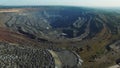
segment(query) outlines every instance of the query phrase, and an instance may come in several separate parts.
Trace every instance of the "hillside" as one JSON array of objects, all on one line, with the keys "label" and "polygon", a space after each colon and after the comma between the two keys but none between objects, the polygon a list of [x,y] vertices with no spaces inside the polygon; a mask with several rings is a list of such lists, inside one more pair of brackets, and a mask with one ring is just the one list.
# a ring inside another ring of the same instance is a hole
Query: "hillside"
[{"label": "hillside", "polygon": [[[80,55],[84,62],[83,63],[83,68],[105,68],[110,66],[111,65],[115,64],[115,60],[119,58],[120,53],[118,51],[116,56],[111,54],[116,52],[113,51],[108,49],[107,47],[117,41],[120,40],[120,15],[119,10],[113,9],[100,9],[92,8],[78,7],[74,7],[54,6],[31,6],[21,7],[17,7],[11,6],[13,7],[0,7],[0,40],[2,43],[6,43],[15,44],[16,47],[23,46],[23,48],[29,47],[35,49],[35,50],[38,48],[42,50],[47,49],[53,50],[56,51],[66,50],[73,51]],[[30,49],[30,52],[32,52],[32,49]],[[21,49],[20,52],[22,51]]]}]

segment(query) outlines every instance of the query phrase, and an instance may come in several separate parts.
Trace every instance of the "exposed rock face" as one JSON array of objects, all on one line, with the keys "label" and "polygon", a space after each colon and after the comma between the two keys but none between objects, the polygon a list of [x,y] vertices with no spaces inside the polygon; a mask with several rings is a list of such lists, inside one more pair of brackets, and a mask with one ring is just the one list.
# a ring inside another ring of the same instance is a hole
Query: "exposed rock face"
[{"label": "exposed rock face", "polygon": [[[45,36],[43,35],[51,29],[51,27],[48,22],[48,21],[38,15],[34,14],[24,13],[19,14],[18,12],[18,14],[14,13],[12,14],[7,14],[10,16],[9,20],[5,23],[7,27],[8,27],[23,34],[27,34],[25,35],[29,34],[37,36],[42,36],[40,37]],[[25,14],[27,15],[24,15]]]}]

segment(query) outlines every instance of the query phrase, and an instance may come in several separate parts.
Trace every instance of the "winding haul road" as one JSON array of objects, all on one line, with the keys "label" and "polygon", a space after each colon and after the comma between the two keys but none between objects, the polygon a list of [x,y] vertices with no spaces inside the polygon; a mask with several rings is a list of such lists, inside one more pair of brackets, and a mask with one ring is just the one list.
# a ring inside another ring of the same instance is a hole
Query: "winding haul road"
[{"label": "winding haul road", "polygon": [[62,64],[58,56],[54,51],[50,50],[47,50],[50,52],[54,59],[55,63],[55,68],[62,68]]},{"label": "winding haul road", "polygon": [[[67,60],[68,61],[72,63],[69,63],[67,62],[68,64],[67,65],[71,66],[72,64],[74,66],[75,63],[77,68],[81,68],[82,62],[83,62],[78,54],[74,52],[68,51],[60,52],[59,54],[56,52],[52,50],[47,50],[50,54],[51,52],[52,57],[54,58],[55,68],[63,68],[63,67],[66,63]],[[64,58],[65,56],[66,58],[67,59]],[[72,58],[70,58],[71,56]],[[69,52],[69,53],[68,54],[68,52]],[[63,58],[63,56],[64,56],[64,57]],[[75,56],[76,56],[77,57],[75,57]],[[69,58],[69,59],[68,60],[68,58]],[[72,60],[72,59],[73,59],[74,60]],[[75,59],[76,59],[76,60],[75,61]],[[73,57],[73,56],[74,56],[74,57]],[[71,60],[71,61],[70,61],[70,60]]]}]

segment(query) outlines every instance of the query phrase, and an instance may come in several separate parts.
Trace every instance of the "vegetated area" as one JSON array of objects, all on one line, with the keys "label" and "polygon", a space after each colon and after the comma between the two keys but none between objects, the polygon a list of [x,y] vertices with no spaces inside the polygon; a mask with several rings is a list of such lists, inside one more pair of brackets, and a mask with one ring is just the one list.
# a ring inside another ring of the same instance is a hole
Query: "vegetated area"
[{"label": "vegetated area", "polygon": [[[84,62],[83,61],[82,67],[85,68],[105,68],[115,64],[115,61],[120,58],[120,52],[115,49],[110,47],[110,45],[120,40],[120,14],[117,9],[97,9],[93,8],[77,7],[73,7],[53,6],[32,6],[16,7],[12,6],[14,7],[1,7],[0,12],[0,40],[3,44],[4,43],[14,44],[15,47],[31,48],[36,49],[34,50],[40,49],[44,50],[45,49],[60,50],[64,49],[77,52],[81,57]],[[18,51],[20,50],[16,51],[19,52],[22,50]],[[120,46],[119,43],[118,46]],[[25,52],[26,53],[27,49]]]}]

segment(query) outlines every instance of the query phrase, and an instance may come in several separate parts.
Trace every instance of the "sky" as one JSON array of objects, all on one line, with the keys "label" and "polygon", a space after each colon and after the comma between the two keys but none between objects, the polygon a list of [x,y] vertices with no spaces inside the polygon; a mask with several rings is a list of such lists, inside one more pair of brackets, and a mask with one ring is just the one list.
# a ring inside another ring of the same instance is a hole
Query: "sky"
[{"label": "sky", "polygon": [[88,6],[92,7],[90,6],[95,7],[120,7],[120,0],[0,0],[0,5],[61,5],[66,6],[64,5],[71,6],[87,6],[90,7]]}]

